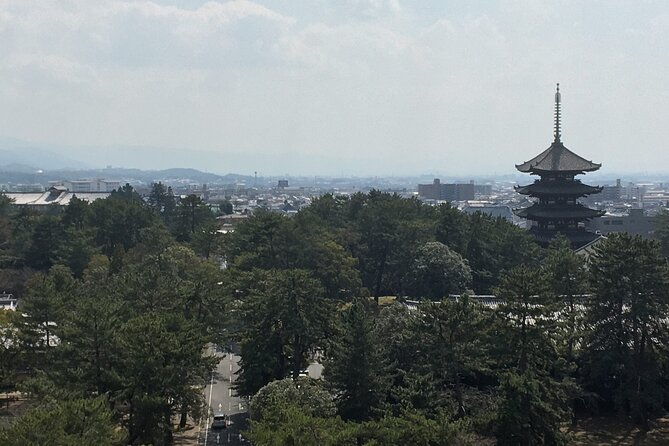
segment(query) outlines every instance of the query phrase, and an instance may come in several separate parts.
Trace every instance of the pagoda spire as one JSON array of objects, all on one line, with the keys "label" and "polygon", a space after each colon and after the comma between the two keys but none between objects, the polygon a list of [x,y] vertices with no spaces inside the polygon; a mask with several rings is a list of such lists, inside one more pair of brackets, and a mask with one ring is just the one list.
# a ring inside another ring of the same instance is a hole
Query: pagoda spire
[{"label": "pagoda spire", "polygon": [[559,83],[557,83],[557,87],[555,95],[555,111],[554,134],[554,142],[557,143],[561,142],[561,96],[560,92]]}]

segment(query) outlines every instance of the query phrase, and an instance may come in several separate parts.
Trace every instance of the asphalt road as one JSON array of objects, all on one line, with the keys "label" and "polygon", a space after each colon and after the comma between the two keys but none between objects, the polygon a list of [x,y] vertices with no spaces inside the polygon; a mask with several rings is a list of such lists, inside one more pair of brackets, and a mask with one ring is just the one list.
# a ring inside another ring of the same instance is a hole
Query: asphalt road
[{"label": "asphalt road", "polygon": [[[238,367],[239,356],[228,353],[216,353],[221,359],[215,372],[209,384],[205,389],[205,397],[208,404],[210,416],[206,425],[201,426],[200,434],[198,438],[198,444],[207,446],[224,445],[241,445],[250,446],[249,442],[242,437],[241,431],[247,429],[246,414],[248,408],[246,400],[236,396],[232,387]],[[210,429],[213,413],[224,412],[229,418],[229,424],[227,428],[214,430]]]}]

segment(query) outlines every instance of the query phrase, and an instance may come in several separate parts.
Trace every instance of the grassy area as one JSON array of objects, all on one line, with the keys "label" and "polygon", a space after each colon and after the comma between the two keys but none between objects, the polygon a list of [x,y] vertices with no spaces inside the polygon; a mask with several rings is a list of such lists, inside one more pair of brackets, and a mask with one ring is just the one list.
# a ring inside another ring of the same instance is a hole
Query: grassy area
[{"label": "grassy area", "polygon": [[650,424],[650,428],[647,432],[643,432],[636,426],[628,421],[609,417],[599,417],[580,420],[578,426],[567,430],[573,438],[569,445],[582,446],[606,446],[610,445],[623,446],[664,446],[669,445],[669,415]]}]

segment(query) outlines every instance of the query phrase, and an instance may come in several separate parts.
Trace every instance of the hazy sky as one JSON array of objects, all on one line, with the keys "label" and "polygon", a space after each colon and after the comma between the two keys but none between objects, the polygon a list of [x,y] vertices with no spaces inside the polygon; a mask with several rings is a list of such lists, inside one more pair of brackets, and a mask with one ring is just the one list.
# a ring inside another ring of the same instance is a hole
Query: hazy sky
[{"label": "hazy sky", "polygon": [[265,154],[288,162],[276,169],[294,174],[365,172],[373,174],[445,172],[481,174],[514,172],[514,166],[544,150],[552,140],[553,89],[559,81],[563,92],[563,140],[566,146],[587,158],[603,163],[605,171],[669,171],[669,1],[416,0],[280,0],[196,1],[0,0],[0,135],[63,146],[146,146],[206,150],[220,153],[223,166],[228,154],[258,155],[258,164],[270,175],[273,167],[261,164]]}]

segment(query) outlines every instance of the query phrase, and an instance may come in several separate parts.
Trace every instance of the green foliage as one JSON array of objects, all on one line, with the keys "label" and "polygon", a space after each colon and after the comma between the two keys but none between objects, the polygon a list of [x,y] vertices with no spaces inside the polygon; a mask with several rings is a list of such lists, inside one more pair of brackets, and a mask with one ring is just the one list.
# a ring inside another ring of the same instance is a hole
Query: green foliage
[{"label": "green foliage", "polygon": [[171,228],[176,214],[177,201],[170,187],[167,187],[160,182],[152,184],[151,191],[147,199],[147,204],[159,215],[166,226]]},{"label": "green foliage", "polygon": [[[591,257],[589,272],[564,239],[558,239],[544,253],[525,232],[503,220],[479,214],[467,215],[447,205],[435,207],[377,191],[345,197],[325,195],[291,218],[261,210],[224,237],[219,235],[209,208],[194,195],[178,201],[161,183],[153,186],[147,203],[128,185],[91,204],[74,198],[65,209],[54,207],[46,215],[9,207],[0,199],[0,282],[22,297],[20,313],[0,316],[0,385],[24,389],[46,414],[70,400],[92,405],[98,395],[113,414],[110,423],[130,443],[171,444],[174,419],[201,416],[203,397],[199,389],[210,375],[215,359],[201,355],[208,343],[239,342],[242,359],[236,387],[241,395],[252,395],[263,416],[252,423],[251,436],[257,444],[318,445],[472,444],[481,440],[470,432],[497,437],[499,444],[561,444],[560,424],[568,419],[575,400],[586,395],[645,423],[667,406],[669,390],[667,266],[659,245],[627,236],[610,236]],[[497,311],[488,312],[468,297],[435,301],[470,288],[479,293],[497,293]],[[297,377],[314,359],[325,363],[323,388]],[[430,297],[416,309],[400,304],[405,296]],[[376,306],[368,296],[396,295],[395,304]],[[228,269],[203,259],[213,254],[224,255]],[[663,225],[656,232],[662,243]]]},{"label": "green foliage", "polygon": [[513,269],[503,276],[497,295],[505,301],[496,309],[499,322],[496,335],[500,343],[498,352],[499,364],[502,374],[497,436],[498,444],[516,445],[547,444],[561,444],[560,422],[568,418],[568,391],[573,384],[561,374],[555,374],[560,364],[557,348],[557,323],[555,313],[556,305],[549,293],[548,277],[540,269],[531,269],[523,266]]},{"label": "green foliage", "polygon": [[65,267],[55,266],[47,275],[39,273],[32,280],[22,309],[29,315],[22,319],[18,329],[21,347],[32,360],[29,364],[33,376],[41,378],[27,381],[25,387],[35,397],[59,401],[66,395],[88,398],[94,395],[105,395],[106,402],[124,422],[130,442],[146,444],[171,444],[173,416],[189,414],[200,416],[203,397],[199,389],[210,375],[214,360],[201,354],[205,345],[220,335],[220,314],[225,304],[220,285],[221,275],[217,266],[202,260],[189,249],[182,246],[167,246],[161,251],[139,256],[132,249],[117,270],[112,270],[112,263],[104,256],[93,257],[80,281],[75,281]]},{"label": "green foliage", "polygon": [[0,310],[0,391],[5,391],[13,389],[16,386],[18,377],[16,365],[21,362],[22,347],[18,329],[22,317],[20,313],[9,310]]},{"label": "green foliage", "polygon": [[350,307],[342,311],[338,334],[332,343],[324,369],[324,377],[336,396],[339,413],[344,419],[363,420],[368,419],[375,409],[379,407],[384,395],[387,385],[384,367],[379,351],[379,342],[374,337],[372,314],[368,302],[359,298],[353,302]]},{"label": "green foliage", "polygon": [[553,240],[549,247],[548,254],[544,262],[544,267],[546,271],[551,292],[559,308],[561,316],[559,323],[560,333],[559,339],[560,347],[563,351],[565,359],[569,362],[575,361],[576,356],[574,350],[582,346],[582,335],[584,328],[583,296],[587,290],[588,275],[584,258],[575,253],[571,248],[568,239],[560,235]]},{"label": "green foliage", "polygon": [[669,258],[669,211],[665,210],[657,216],[656,227],[655,234],[660,246],[661,253],[665,258]]},{"label": "green foliage", "polygon": [[453,422],[441,413],[435,418],[428,418],[417,412],[403,412],[399,417],[388,416],[376,421],[364,422],[357,430],[358,443],[367,446],[402,446],[407,444],[425,446],[466,446],[478,444],[477,439],[467,433],[468,427],[466,422]]},{"label": "green foliage", "polygon": [[59,218],[53,216],[45,215],[37,218],[32,234],[32,238],[28,249],[26,253],[26,263],[33,268],[45,270],[51,267],[54,263],[64,237],[64,232]]},{"label": "green foliage", "polygon": [[274,381],[261,388],[251,399],[250,410],[251,419],[258,421],[262,420],[266,412],[270,413],[275,410],[277,406],[282,407],[292,405],[299,407],[301,411],[312,416],[326,418],[333,417],[336,412],[333,396],[324,389],[321,382],[308,378],[299,378],[295,381],[292,377]]},{"label": "green foliage", "polygon": [[333,302],[325,298],[323,290],[318,281],[314,279],[307,270],[272,270],[260,276],[243,303],[241,317],[244,325],[240,334],[241,357],[239,377],[236,384],[238,392],[243,395],[252,395],[269,382],[291,376],[295,379],[299,376],[300,371],[307,367],[309,358],[315,351],[332,334]]},{"label": "green foliage", "polygon": [[456,252],[452,251],[445,245],[439,242],[428,242],[418,249],[416,257],[407,274],[406,284],[409,290],[408,295],[415,297],[423,297],[438,300],[446,297],[450,294],[460,294],[466,291],[471,284],[471,270],[466,261]]},{"label": "green foliage", "polygon": [[142,230],[155,224],[156,216],[131,187],[126,185],[123,189],[112,193],[107,199],[94,201],[90,206],[89,225],[95,229],[94,241],[101,248],[103,255],[112,256],[117,248],[130,249],[141,241],[140,235]]},{"label": "green foliage", "polygon": [[357,442],[354,434],[339,417],[332,417],[324,418],[312,416],[294,405],[277,404],[271,407],[272,411],[265,411],[262,421],[251,421],[251,430],[246,434],[253,444],[257,446],[356,446]]},{"label": "green foliage", "polygon": [[178,199],[176,210],[175,235],[178,241],[191,241],[196,233],[214,220],[214,216],[208,207],[201,198],[193,194]]},{"label": "green foliage", "polygon": [[435,419],[429,419],[418,413],[408,412],[399,417],[384,417],[380,420],[361,423],[343,421],[339,418],[320,418],[304,412],[294,405],[278,405],[261,421],[252,421],[250,430],[247,434],[250,440],[257,446],[319,446],[323,445],[328,446],[404,446],[409,444],[420,446],[464,446],[478,444],[474,437],[466,433],[467,425],[461,422],[453,423],[442,416]]},{"label": "green foliage", "polygon": [[289,218],[282,215],[261,210],[237,228],[233,234],[228,235],[225,245],[225,250],[234,268],[244,271],[250,271],[255,268],[266,270],[275,269],[300,269],[309,270],[313,276],[319,280],[327,296],[340,299],[349,299],[357,294],[360,287],[360,277],[356,267],[358,262],[327,232],[318,227],[310,214],[301,214],[294,218]]},{"label": "green foliage", "polygon": [[563,409],[565,396],[558,386],[553,385],[550,381],[539,378],[532,370],[528,369],[522,372],[514,371],[504,375],[500,388],[501,403],[499,409],[497,439],[497,444],[501,446],[532,445],[559,445],[566,444],[567,440],[560,430],[560,424],[565,418],[566,414]]},{"label": "green foliage", "polygon": [[123,432],[119,430],[111,412],[104,397],[93,399],[75,399],[43,404],[27,412],[13,424],[0,430],[0,446],[40,446],[44,445],[63,446],[88,446],[93,444],[103,446],[121,446],[126,444],[126,438]]},{"label": "green foliage", "polygon": [[593,295],[588,307],[585,346],[586,375],[588,387],[598,392],[606,402],[613,403],[621,412],[628,413],[638,422],[643,424],[661,409],[664,402],[661,384],[661,373],[666,364],[669,329],[666,318],[669,311],[669,304],[667,263],[660,254],[657,243],[625,234],[614,234],[597,246],[590,265]]},{"label": "green foliage", "polygon": [[451,394],[457,406],[451,415],[462,418],[481,408],[467,408],[466,395],[472,390],[467,383],[474,382],[476,374],[484,372],[488,367],[488,361],[486,344],[487,338],[487,327],[490,322],[482,307],[465,295],[457,300],[445,300],[439,303],[425,302],[419,307],[420,313],[416,326],[417,338],[415,342],[419,347],[419,357],[416,368],[422,374],[429,377],[435,387],[430,409],[433,414],[449,405],[444,402]]}]

